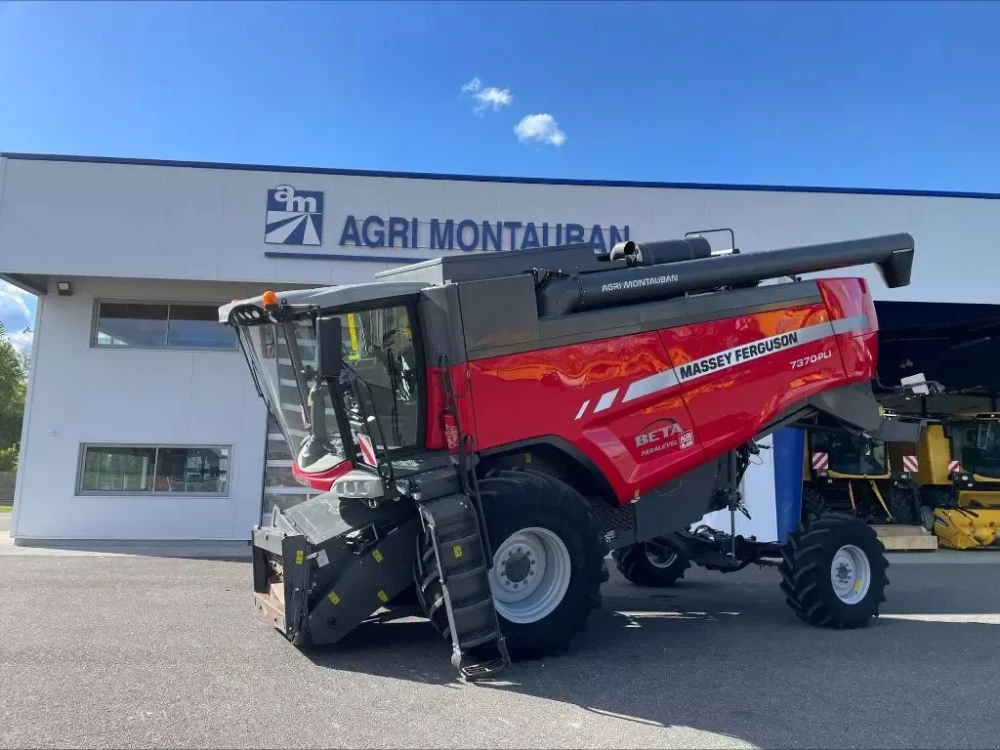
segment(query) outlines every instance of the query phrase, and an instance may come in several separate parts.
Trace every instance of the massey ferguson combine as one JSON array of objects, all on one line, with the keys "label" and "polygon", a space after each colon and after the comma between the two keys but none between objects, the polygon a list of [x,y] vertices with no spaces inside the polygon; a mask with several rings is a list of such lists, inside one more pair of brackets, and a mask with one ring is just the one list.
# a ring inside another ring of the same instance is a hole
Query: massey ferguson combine
[{"label": "massey ferguson combine", "polygon": [[743,508],[739,485],[759,439],[784,426],[845,429],[877,439],[916,440],[921,427],[885,419],[871,389],[877,361],[877,322],[872,297],[863,278],[799,279],[798,274],[876,263],[888,287],[908,285],[915,246],[910,235],[900,234],[757,253],[714,253],[704,236],[643,244],[629,241],[602,255],[586,244],[507,252],[453,255],[380,274],[372,283],[260,295],[220,307],[220,320],[235,327],[255,382],[293,450],[295,477],[323,493],[287,510],[272,509],[269,525],[253,528],[253,585],[258,607],[281,633],[298,646],[335,644],[363,622],[422,614],[450,642],[453,664],[467,680],[493,674],[515,660],[546,655],[570,642],[599,602],[608,553],[655,567],[657,547],[686,543],[686,558],[723,570],[763,561],[780,566],[788,602],[802,619],[817,625],[855,628],[876,615],[887,584],[882,546],[864,522],[834,513],[810,521],[781,543],[685,531],[711,510]]}]

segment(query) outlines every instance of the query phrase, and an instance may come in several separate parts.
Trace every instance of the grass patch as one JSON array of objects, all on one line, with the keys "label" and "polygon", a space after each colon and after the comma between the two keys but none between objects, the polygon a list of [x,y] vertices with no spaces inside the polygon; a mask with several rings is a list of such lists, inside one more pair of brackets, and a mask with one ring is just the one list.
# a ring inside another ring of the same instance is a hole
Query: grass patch
[{"label": "grass patch", "polygon": [[0,504],[0,513],[11,513],[12,511],[12,505],[6,505]]}]

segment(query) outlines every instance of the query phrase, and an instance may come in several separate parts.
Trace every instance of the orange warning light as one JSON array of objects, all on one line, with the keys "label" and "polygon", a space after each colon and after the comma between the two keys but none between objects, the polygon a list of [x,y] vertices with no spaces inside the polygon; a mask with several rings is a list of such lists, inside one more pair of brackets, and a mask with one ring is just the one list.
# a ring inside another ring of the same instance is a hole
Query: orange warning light
[{"label": "orange warning light", "polygon": [[271,291],[265,291],[262,296],[262,302],[264,307],[267,308],[277,306],[278,302],[278,298],[275,292]]}]

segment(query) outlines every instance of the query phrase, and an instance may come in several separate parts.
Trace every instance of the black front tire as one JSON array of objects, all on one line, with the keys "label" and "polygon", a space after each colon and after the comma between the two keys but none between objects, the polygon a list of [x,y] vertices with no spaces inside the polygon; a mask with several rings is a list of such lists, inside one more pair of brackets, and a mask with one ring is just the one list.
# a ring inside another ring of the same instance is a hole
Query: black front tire
[{"label": "black front tire", "polygon": [[650,559],[650,553],[657,557],[662,551],[663,542],[654,539],[654,548],[649,548],[650,542],[638,543],[613,551],[612,556],[621,575],[627,580],[635,585],[645,587],[672,587],[681,578],[690,567],[690,559],[671,549],[672,556],[657,562]]},{"label": "black front tire", "polygon": [[[792,533],[782,551],[783,559],[780,568],[782,577],[781,588],[788,604],[799,618],[815,626],[839,628],[861,628],[879,614],[879,607],[885,600],[885,589],[889,583],[886,573],[888,566],[884,546],[870,527],[858,518],[842,513],[828,513],[816,519],[805,523]],[[867,563],[867,574],[857,576],[859,588],[868,587],[863,596],[852,602],[838,595],[833,582],[834,577],[849,581],[852,573],[864,573],[864,568],[837,558],[838,550],[858,551]]]},{"label": "black front tire", "polygon": [[[498,610],[497,617],[512,661],[541,658],[563,650],[584,628],[591,611],[601,606],[600,588],[606,576],[604,561],[607,551],[600,524],[586,499],[571,486],[549,475],[523,470],[502,470],[489,474],[478,483],[490,546],[495,553],[509,537],[524,529],[540,527],[557,535],[569,553],[570,573],[568,586],[559,604],[542,619],[527,624],[508,621]],[[447,620],[442,606],[431,615],[432,624],[449,639]],[[435,579],[429,580],[424,599],[432,602],[440,597],[440,583]]]}]

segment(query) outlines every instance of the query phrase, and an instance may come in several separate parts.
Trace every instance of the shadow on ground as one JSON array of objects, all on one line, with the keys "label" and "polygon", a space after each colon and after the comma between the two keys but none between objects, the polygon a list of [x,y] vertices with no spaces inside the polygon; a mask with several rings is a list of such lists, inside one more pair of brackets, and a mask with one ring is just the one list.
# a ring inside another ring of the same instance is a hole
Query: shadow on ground
[{"label": "shadow on ground", "polygon": [[[985,592],[976,588],[980,571],[932,565],[893,569],[897,584],[882,616],[865,629],[837,632],[804,625],[784,605],[773,570],[724,576],[705,573],[670,590],[643,591],[619,581],[606,586],[603,608],[592,616],[588,628],[565,654],[544,660],[516,664],[492,681],[479,682],[471,689],[510,692],[570,704],[593,713],[654,726],[689,727],[765,747],[998,747],[996,676],[1000,667],[1000,598],[993,569]],[[449,661],[450,649],[424,620],[364,626],[338,647],[306,652],[313,663],[331,669],[459,688],[459,683]]]}]

